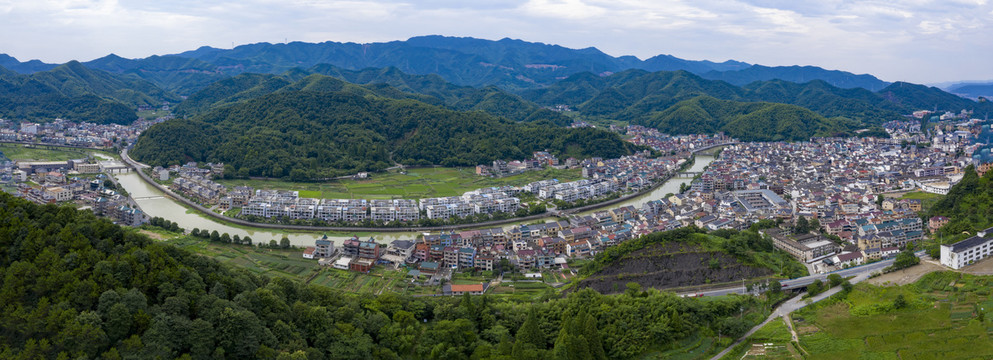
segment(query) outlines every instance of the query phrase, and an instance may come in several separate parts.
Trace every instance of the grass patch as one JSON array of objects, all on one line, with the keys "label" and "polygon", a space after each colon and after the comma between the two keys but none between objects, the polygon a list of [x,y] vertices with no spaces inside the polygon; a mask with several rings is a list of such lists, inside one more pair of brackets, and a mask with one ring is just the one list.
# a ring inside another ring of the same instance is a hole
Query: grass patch
[{"label": "grass patch", "polygon": [[904,199],[921,200],[922,212],[926,212],[944,196],[942,195],[936,194],[919,191],[905,193],[900,199]]},{"label": "grass patch", "polygon": [[[990,282],[990,278],[948,273],[929,273],[916,283],[897,287],[878,287],[860,283],[850,294],[835,302],[816,306],[794,313],[794,318],[804,318],[804,326],[816,327],[818,331],[800,334],[800,344],[809,354],[809,359],[942,359],[993,358],[993,340],[989,336],[993,324],[987,319],[981,321],[974,309],[989,302],[988,297],[975,294]],[[892,306],[897,296],[903,296],[907,305],[901,309]],[[943,290],[951,281],[961,285],[948,290]]]},{"label": "grass patch", "polygon": [[84,150],[68,149],[44,149],[37,146],[28,147],[20,144],[0,144],[0,151],[8,158],[15,161],[65,161],[73,159],[79,159],[86,158],[87,154]]},{"label": "grass patch", "polygon": [[266,249],[237,245],[211,243],[202,239],[186,236],[166,240],[166,242],[195,253],[209,257],[225,263],[246,269],[255,273],[290,278],[304,282],[318,267],[317,260],[303,259],[301,250]]},{"label": "grass patch", "polygon": [[299,191],[300,197],[323,198],[352,198],[375,199],[413,198],[456,196],[465,192],[481,188],[507,185],[520,186],[536,181],[554,178],[564,182],[581,179],[580,169],[546,169],[503,178],[494,178],[477,176],[472,168],[452,168],[438,167],[411,169],[404,175],[398,172],[372,173],[369,179],[357,180],[348,179],[321,183],[308,183],[277,180],[219,180],[218,182],[227,186],[250,186],[257,189],[292,190]]}]

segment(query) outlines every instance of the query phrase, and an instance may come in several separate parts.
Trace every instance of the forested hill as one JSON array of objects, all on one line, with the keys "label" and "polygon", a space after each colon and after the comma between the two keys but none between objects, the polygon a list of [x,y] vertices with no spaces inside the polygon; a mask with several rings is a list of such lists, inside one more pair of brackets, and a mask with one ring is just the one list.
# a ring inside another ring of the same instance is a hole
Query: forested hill
[{"label": "forested hill", "polygon": [[375,95],[396,99],[413,99],[455,110],[466,111],[478,110],[517,121],[545,121],[564,126],[570,124],[572,120],[558,113],[541,108],[535,104],[495,87],[476,88],[454,85],[435,75],[412,75],[401,72],[397,68],[374,69],[370,68],[359,71],[351,71],[328,65],[320,65],[307,70],[297,69],[279,75],[246,73],[216,82],[192,95],[173,109],[180,116],[194,116],[222,106],[247,100],[275,92],[307,91],[328,92],[342,91],[360,94]]},{"label": "forested hill", "polygon": [[723,132],[732,137],[745,141],[802,141],[817,136],[849,136],[851,128],[844,123],[827,119],[807,109],[792,105],[755,102],[740,102],[716,99],[708,96],[701,96],[677,103],[663,111],[649,113],[634,122],[673,134],[701,134]]},{"label": "forested hill", "polygon": [[770,102],[801,106],[826,117],[841,117],[869,124],[901,119],[904,114],[923,108],[956,111],[980,108],[984,105],[933,88],[903,83],[896,83],[875,93],[860,88],[842,89],[820,80],[798,83],[780,80],[759,81],[740,87],[718,80],[709,80],[687,72],[649,72],[633,70],[602,77],[587,73],[574,75],[546,88],[524,92],[523,97],[544,106],[568,105],[587,115],[612,117],[624,120],[634,120],[654,111],[662,111],[680,101],[703,95],[725,100],[745,102]]},{"label": "forested hill", "polygon": [[296,180],[318,179],[364,171],[383,170],[395,162],[414,165],[474,166],[498,159],[524,159],[534,152],[547,149],[560,156],[583,158],[594,156],[612,158],[631,153],[634,147],[615,134],[597,129],[566,129],[545,122],[516,123],[481,112],[457,112],[409,99],[399,100],[352,92],[282,91],[218,109],[192,119],[178,119],[153,126],[140,136],[132,153],[138,160],[155,165],[168,165],[196,161],[222,162],[231,166],[238,176],[289,177]]},{"label": "forested hill", "polygon": [[117,101],[105,99],[92,94],[88,94],[77,96],[66,95],[60,90],[39,81],[18,75],[0,71],[0,107],[0,118],[18,121],[34,121],[43,122],[61,118],[74,121],[86,121],[98,123],[109,123],[126,124],[138,119],[134,109]]},{"label": "forested hill", "polygon": [[879,91],[890,84],[868,74],[857,75],[852,73],[835,70],[828,70],[813,66],[785,66],[771,67],[759,65],[754,65],[744,69],[721,71],[711,71],[699,74],[704,78],[725,81],[736,85],[743,86],[757,81],[780,80],[798,83],[804,83],[816,80],[822,81],[837,87],[847,89],[859,88],[871,91]]},{"label": "forested hill", "polygon": [[533,303],[483,297],[415,298],[388,293],[374,296],[344,293],[287,279],[262,277],[245,270],[228,268],[214,260],[158,242],[94,216],[91,212],[53,205],[39,206],[0,192],[0,335],[0,359],[251,359],[589,359],[637,359],[694,341],[713,342],[715,332],[734,339],[762,319],[765,310],[755,297],[724,297],[704,301],[651,290],[607,297],[591,290],[579,290],[562,299],[551,294],[543,301]]},{"label": "forested hill", "polygon": [[952,237],[967,233],[973,234],[978,231],[993,226],[993,172],[988,172],[980,178],[971,164],[965,171],[963,178],[949,190],[948,194],[930,208],[929,212],[925,216],[929,218],[933,216],[944,216],[949,218],[950,222],[939,230],[939,234],[943,237]]},{"label": "forested hill", "polygon": [[59,117],[70,120],[103,123],[128,123],[136,119],[135,110],[139,105],[159,106],[164,102],[176,103],[182,99],[140,78],[113,74],[88,68],[77,62],[70,62],[50,70],[27,75],[15,74],[9,71],[0,71],[0,117],[19,120],[47,121]]}]

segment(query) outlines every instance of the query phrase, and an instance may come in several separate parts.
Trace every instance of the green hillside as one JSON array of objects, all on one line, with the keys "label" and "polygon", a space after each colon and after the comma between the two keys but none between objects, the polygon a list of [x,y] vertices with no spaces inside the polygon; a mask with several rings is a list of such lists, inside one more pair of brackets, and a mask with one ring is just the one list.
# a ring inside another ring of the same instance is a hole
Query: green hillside
[{"label": "green hillside", "polygon": [[[706,105],[727,105],[710,102],[692,110],[675,108],[680,102],[700,96],[707,96],[725,101],[744,102],[779,103],[806,108],[836,124],[826,124],[829,129],[844,131],[855,123],[865,127],[899,119],[915,110],[939,108],[937,110],[958,111],[964,109],[985,113],[993,109],[990,103],[979,103],[944,92],[939,89],[899,82],[875,92],[859,88],[840,88],[826,81],[816,80],[800,83],[778,80],[755,81],[741,87],[719,80],[712,80],[684,71],[650,73],[639,70],[629,70],[603,77],[588,73],[576,74],[544,88],[525,91],[521,96],[544,106],[569,105],[585,116],[647,124],[656,123],[657,113],[677,111],[685,114],[722,112],[722,109],[709,109]],[[693,128],[715,128],[709,125],[695,123],[690,117],[682,116],[686,126]],[[827,72],[841,77],[835,82],[841,82],[851,74]],[[781,138],[794,138],[791,134],[781,133]],[[819,118],[817,128],[825,121]],[[739,104],[743,108],[751,105]]]},{"label": "green hillside", "polygon": [[135,109],[140,105],[160,105],[164,102],[179,102],[180,98],[159,88],[148,82],[134,77],[110,74],[102,71],[90,69],[74,61],[49,70],[28,75],[14,74],[8,71],[0,71],[0,117],[15,120],[48,121],[57,118],[78,121],[127,124],[136,119]]},{"label": "green hillside", "polygon": [[75,121],[86,121],[98,123],[111,123],[126,124],[136,120],[137,116],[134,109],[119,102],[107,100],[91,94],[75,97],[65,96],[58,90],[34,80],[26,80],[16,79],[12,81],[0,78],[0,118],[18,121],[49,121],[59,118]]},{"label": "green hillside", "polygon": [[535,302],[496,297],[410,297],[389,293],[377,295],[347,293],[283,278],[259,275],[162,243],[94,216],[91,212],[51,205],[41,206],[0,193],[0,309],[0,358],[7,359],[249,359],[467,359],[628,359],[682,353],[686,359],[701,359],[711,355],[768,315],[768,307],[756,298],[736,296],[699,300],[651,290],[608,296],[584,289],[562,298],[552,293]]},{"label": "green hillside", "polygon": [[179,95],[187,96],[212,83],[230,77],[220,71],[217,66],[199,60],[174,56],[161,56],[155,55],[141,59],[125,59],[114,54],[110,55],[83,63],[89,68],[102,70],[110,73],[132,75],[146,80],[157,85],[163,89]]},{"label": "green hillside", "polygon": [[444,106],[453,110],[466,111],[478,110],[517,121],[550,121],[560,125],[567,125],[572,121],[560,114],[541,108],[535,104],[493,86],[478,88],[454,85],[435,75],[412,75],[401,72],[395,68],[376,69],[372,68],[356,71],[343,69],[325,64],[308,69],[294,69],[280,75],[256,74],[246,73],[216,82],[195,93],[175,108],[177,114],[189,116],[201,114],[211,109],[280,91],[350,92],[399,99],[414,99],[430,104]]},{"label": "green hillside", "polygon": [[498,159],[523,159],[535,151],[547,149],[560,156],[613,158],[630,153],[635,147],[623,141],[615,134],[595,129],[565,129],[542,122],[532,123],[516,123],[481,112],[458,112],[408,99],[399,100],[348,91],[330,92],[296,91],[281,91],[215,110],[193,119],[179,119],[154,126],[141,135],[132,153],[138,160],[155,165],[181,164],[190,161],[218,161],[230,165],[239,176],[289,177],[295,180],[318,179],[364,171],[382,170],[396,162],[414,165],[472,166]]},{"label": "green hillside", "polygon": [[808,139],[813,136],[832,136],[849,130],[842,125],[825,118],[809,110],[797,106],[773,103],[750,103],[722,100],[707,96],[702,96],[688,100],[682,101],[662,111],[649,114],[633,122],[656,128],[664,132],[676,134],[691,134],[724,132],[728,135],[744,141],[799,141]]}]

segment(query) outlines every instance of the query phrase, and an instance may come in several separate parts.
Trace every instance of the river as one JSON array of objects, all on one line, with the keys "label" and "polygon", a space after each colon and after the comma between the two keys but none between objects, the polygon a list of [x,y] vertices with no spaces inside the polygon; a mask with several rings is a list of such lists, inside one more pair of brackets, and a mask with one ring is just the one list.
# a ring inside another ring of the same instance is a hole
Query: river
[{"label": "river", "polygon": [[[399,239],[414,240],[419,232],[314,232],[278,231],[234,226],[218,222],[193,210],[189,210],[154,187],[144,182],[136,172],[114,174],[118,181],[132,196],[144,212],[153,217],[160,217],[178,223],[180,227],[190,230],[194,228],[211,230],[232,235],[249,236],[257,243],[280,239],[284,236],[288,237],[294,246],[312,246],[316,238],[326,235],[340,245],[342,241],[356,235],[363,238],[374,237],[377,242],[386,243]],[[610,209],[630,205],[639,207],[646,202],[663,198],[666,194],[678,192],[680,184],[690,182],[693,178],[674,177],[652,192],[605,208]],[[689,171],[701,171],[714,160],[714,156],[701,154],[695,156],[695,162]],[[521,223],[503,225],[507,228]],[[552,217],[541,220],[548,221],[556,220]],[[582,213],[587,214],[603,209]],[[527,223],[532,223],[540,220],[534,220]],[[107,157],[99,155],[102,159]]]}]

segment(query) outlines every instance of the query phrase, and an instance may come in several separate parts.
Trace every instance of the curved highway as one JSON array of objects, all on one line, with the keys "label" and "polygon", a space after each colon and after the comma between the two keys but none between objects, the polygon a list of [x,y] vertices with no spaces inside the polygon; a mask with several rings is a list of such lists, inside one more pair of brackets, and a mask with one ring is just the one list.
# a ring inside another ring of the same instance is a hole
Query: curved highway
[{"label": "curved highway", "polygon": [[[844,278],[853,277],[861,275],[868,275],[874,272],[881,271],[892,264],[895,258],[890,258],[881,261],[826,273],[811,275],[794,279],[784,280],[780,281],[783,286],[782,290],[794,290],[804,288],[816,280],[827,281],[827,277],[832,274],[837,274]],[[741,286],[720,289],[685,293],[681,293],[682,296],[719,296],[733,294],[748,294],[746,288]],[[919,258],[925,257],[925,251],[920,251],[914,254]]]}]

